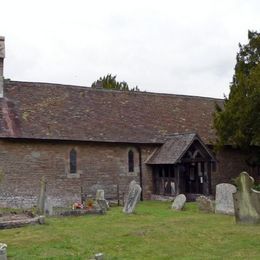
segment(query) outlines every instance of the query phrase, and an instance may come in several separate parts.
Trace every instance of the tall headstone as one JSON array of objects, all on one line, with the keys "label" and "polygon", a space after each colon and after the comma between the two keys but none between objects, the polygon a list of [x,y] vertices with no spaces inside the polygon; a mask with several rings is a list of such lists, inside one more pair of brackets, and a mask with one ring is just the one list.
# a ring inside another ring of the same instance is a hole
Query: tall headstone
[{"label": "tall headstone", "polygon": [[37,209],[37,213],[40,214],[44,214],[45,205],[46,195],[46,183],[44,175],[41,179],[40,184],[40,194],[38,200]]},{"label": "tall headstone", "polygon": [[129,187],[128,195],[127,196],[123,210],[123,212],[129,214],[134,212],[137,203],[140,199],[141,190],[142,190],[139,184],[135,183],[137,182],[133,180],[130,184]]},{"label": "tall headstone", "polygon": [[235,179],[238,190],[237,192],[233,194],[235,210],[235,214],[236,222],[239,223],[260,224],[260,192],[257,191],[253,189],[254,181],[254,179],[245,172],[243,172]]},{"label": "tall headstone", "polygon": [[216,190],[215,213],[225,214],[230,215],[234,215],[234,210],[233,193],[235,193],[237,189],[236,188],[234,185],[226,183],[223,183],[216,185]]},{"label": "tall headstone", "polygon": [[179,211],[183,209],[185,205],[186,200],[186,196],[183,194],[179,194],[174,200],[171,207],[172,209],[179,210]]}]

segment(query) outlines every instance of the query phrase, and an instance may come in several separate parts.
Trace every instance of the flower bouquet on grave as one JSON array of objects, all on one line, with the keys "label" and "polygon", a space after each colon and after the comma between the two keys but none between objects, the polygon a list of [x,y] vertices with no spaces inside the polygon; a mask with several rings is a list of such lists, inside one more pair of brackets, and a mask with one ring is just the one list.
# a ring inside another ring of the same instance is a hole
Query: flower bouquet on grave
[{"label": "flower bouquet on grave", "polygon": [[75,202],[72,207],[73,210],[78,209],[83,209],[83,204],[78,202]]},{"label": "flower bouquet on grave", "polygon": [[86,200],[86,209],[92,209],[94,206],[94,200],[91,198],[90,198]]}]

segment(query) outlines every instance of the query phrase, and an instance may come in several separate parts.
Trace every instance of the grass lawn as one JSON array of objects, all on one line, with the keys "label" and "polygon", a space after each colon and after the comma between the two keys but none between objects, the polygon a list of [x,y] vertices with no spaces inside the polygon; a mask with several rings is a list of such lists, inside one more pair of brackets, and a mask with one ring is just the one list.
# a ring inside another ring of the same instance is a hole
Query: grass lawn
[{"label": "grass lawn", "polygon": [[92,215],[77,217],[47,218],[46,225],[38,225],[6,230],[0,230],[0,242],[8,243],[8,259],[89,259],[96,253],[101,252],[105,254],[105,259],[230,259],[260,259],[260,226],[246,225],[236,225],[233,216],[199,213],[194,203],[188,203],[185,211],[177,212],[170,210],[170,203],[149,201],[139,203],[135,214],[129,215],[122,214],[122,207],[112,208],[106,215],[96,216]]}]

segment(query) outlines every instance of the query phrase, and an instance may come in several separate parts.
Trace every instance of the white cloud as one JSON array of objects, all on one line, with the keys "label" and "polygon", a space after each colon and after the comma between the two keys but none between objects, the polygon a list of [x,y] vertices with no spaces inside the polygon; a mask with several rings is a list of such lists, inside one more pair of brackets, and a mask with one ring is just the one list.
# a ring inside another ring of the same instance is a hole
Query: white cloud
[{"label": "white cloud", "polygon": [[260,2],[251,0],[245,1],[226,0],[170,1],[166,0],[160,1],[134,0],[116,1],[52,0],[38,1],[26,0],[22,1],[16,0],[0,1],[2,12],[0,18],[0,35],[6,36],[6,51],[5,76],[15,80],[54,82],[88,86],[99,77],[108,73],[117,74],[119,80],[125,80],[132,86],[138,85],[141,90],[218,97],[223,97],[223,93],[228,93],[228,87],[232,77],[234,64],[239,42],[247,43],[247,29],[257,30]]}]

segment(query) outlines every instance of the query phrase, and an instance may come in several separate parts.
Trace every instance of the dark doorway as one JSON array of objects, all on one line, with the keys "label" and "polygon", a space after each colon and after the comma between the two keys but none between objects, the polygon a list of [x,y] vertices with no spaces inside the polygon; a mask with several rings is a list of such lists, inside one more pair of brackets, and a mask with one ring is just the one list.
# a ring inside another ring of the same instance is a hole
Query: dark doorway
[{"label": "dark doorway", "polygon": [[153,169],[153,173],[154,193],[156,194],[172,196],[175,195],[176,191],[176,188],[175,183],[176,183],[174,167],[171,165],[159,165],[161,166],[154,167]]},{"label": "dark doorway", "polygon": [[203,194],[204,193],[203,186],[205,181],[204,174],[204,167],[201,167],[202,164],[204,165],[203,161],[202,163],[196,163],[187,164],[183,167],[185,167],[184,180],[185,178],[185,193]]}]

